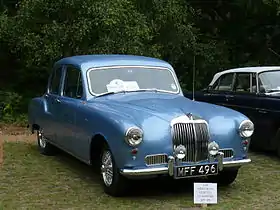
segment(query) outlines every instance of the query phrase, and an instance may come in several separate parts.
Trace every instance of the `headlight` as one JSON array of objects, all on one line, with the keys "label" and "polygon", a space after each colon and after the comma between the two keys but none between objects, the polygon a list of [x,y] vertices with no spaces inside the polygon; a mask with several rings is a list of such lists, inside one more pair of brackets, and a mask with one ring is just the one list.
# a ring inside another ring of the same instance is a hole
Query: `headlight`
[{"label": "headlight", "polygon": [[243,121],[242,121],[239,127],[239,132],[240,136],[244,138],[248,138],[251,137],[254,131],[254,124],[249,120],[245,120]]},{"label": "headlight", "polygon": [[208,150],[209,154],[213,156],[217,155],[217,154],[219,151],[219,146],[214,140],[212,143],[211,141],[208,145]]},{"label": "headlight", "polygon": [[140,128],[136,127],[130,127],[126,132],[125,137],[125,141],[131,146],[135,146],[139,145],[142,141],[143,137],[143,132]]},{"label": "headlight", "polygon": [[180,145],[176,147],[174,151],[174,155],[179,159],[183,159],[186,155],[186,150],[185,146],[181,145]]}]

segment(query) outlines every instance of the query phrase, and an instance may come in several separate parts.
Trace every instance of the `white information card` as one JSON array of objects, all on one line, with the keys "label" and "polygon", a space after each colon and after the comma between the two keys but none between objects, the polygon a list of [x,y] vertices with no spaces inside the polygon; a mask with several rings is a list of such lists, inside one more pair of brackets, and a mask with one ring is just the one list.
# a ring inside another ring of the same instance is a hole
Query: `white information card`
[{"label": "white information card", "polygon": [[217,183],[194,183],[194,204],[217,204]]},{"label": "white information card", "polygon": [[112,80],[109,84],[106,85],[107,89],[107,91],[111,92],[126,91],[132,91],[139,90],[139,87],[137,82],[135,81],[123,81],[118,79],[114,79],[116,80]]}]

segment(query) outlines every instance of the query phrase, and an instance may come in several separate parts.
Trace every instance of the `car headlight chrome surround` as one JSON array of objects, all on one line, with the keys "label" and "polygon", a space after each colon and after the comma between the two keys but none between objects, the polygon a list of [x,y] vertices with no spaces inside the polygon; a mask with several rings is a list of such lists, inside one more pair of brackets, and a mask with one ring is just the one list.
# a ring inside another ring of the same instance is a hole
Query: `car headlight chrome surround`
[{"label": "car headlight chrome surround", "polygon": [[143,138],[143,132],[140,128],[136,127],[132,127],[128,128],[125,134],[125,139],[126,143],[133,147],[137,146],[142,142]]},{"label": "car headlight chrome surround", "polygon": [[214,140],[212,143],[211,141],[208,145],[208,151],[210,155],[214,156],[218,154],[219,150],[219,146]]},{"label": "car headlight chrome surround", "polygon": [[174,150],[174,153],[175,157],[181,160],[182,159],[186,156],[186,147],[182,145],[177,146]]},{"label": "car headlight chrome surround", "polygon": [[253,122],[252,122],[249,120],[245,120],[241,122],[239,128],[239,132],[240,136],[244,138],[248,138],[251,137],[254,131],[254,126]]}]

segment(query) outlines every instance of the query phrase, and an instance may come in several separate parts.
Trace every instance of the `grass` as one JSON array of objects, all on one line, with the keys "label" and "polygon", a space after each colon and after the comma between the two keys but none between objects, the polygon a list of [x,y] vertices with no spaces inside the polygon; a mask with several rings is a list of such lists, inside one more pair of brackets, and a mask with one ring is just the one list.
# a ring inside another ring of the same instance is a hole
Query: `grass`
[{"label": "grass", "polygon": [[[4,144],[4,162],[0,171],[0,209],[107,209],[177,209],[189,209],[193,208],[192,185],[191,181],[153,180],[139,181],[134,183],[131,191],[131,195],[123,198],[116,198],[108,196],[104,194],[97,174],[92,172],[91,168],[71,157],[62,153],[54,157],[48,157],[40,155],[33,141],[26,142],[22,141],[13,142],[7,141]],[[276,158],[267,156],[260,154],[251,154],[253,163],[242,168],[235,183],[229,187],[222,188],[218,188],[218,204],[207,207],[207,209],[280,209],[280,160]],[[27,136],[23,138],[31,138]]]}]

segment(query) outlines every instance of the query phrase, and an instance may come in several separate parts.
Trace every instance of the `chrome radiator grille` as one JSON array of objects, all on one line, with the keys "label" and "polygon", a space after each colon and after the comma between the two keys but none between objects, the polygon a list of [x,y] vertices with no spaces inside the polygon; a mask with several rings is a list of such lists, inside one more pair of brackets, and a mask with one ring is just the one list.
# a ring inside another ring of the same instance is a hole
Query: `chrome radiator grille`
[{"label": "chrome radiator grille", "polygon": [[193,121],[185,123],[177,123],[172,126],[173,136],[173,144],[174,148],[180,145],[184,145],[186,148],[187,153],[185,159],[184,157],[183,162],[196,162],[206,160],[208,157],[208,146],[209,136],[208,127],[207,123],[201,120],[196,121],[194,119]]}]

